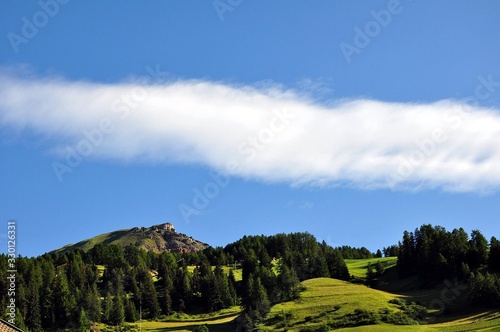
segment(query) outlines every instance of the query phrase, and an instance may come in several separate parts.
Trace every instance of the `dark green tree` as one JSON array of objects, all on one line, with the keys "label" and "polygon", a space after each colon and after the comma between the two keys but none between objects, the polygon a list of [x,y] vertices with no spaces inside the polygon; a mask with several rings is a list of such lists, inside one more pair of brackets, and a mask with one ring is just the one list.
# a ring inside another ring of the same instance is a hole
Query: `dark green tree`
[{"label": "dark green tree", "polygon": [[470,303],[475,306],[486,307],[494,307],[500,305],[500,283],[498,279],[495,275],[489,273],[483,274],[480,272],[475,273],[471,273],[469,280],[468,295]]},{"label": "dark green tree", "polygon": [[469,250],[467,253],[467,262],[471,269],[474,270],[479,267],[487,263],[488,257],[488,242],[479,230],[473,230],[471,234],[471,239],[469,242]]},{"label": "dark green tree", "polygon": [[14,323],[15,326],[24,331],[29,331],[29,330],[24,321],[23,316],[20,311],[19,308],[16,308],[16,315]]},{"label": "dark green tree", "polygon": [[72,317],[75,311],[76,307],[76,302],[71,292],[70,291],[66,275],[63,269],[56,278],[54,288],[54,312],[55,320],[59,326],[64,326]]},{"label": "dark green tree", "polygon": [[78,320],[79,327],[81,332],[88,332],[91,325],[91,323],[83,307],[82,309],[81,307]]},{"label": "dark green tree", "polygon": [[92,286],[87,286],[86,297],[84,307],[85,307],[86,313],[89,319],[93,323],[100,322],[101,314],[100,294],[99,294],[96,283],[93,283]]},{"label": "dark green tree", "polygon": [[139,283],[139,289],[140,289],[142,305],[149,315],[149,318],[154,319],[160,315],[161,311],[158,300],[158,296],[151,276],[149,272],[146,268],[139,268],[137,276],[137,279]]},{"label": "dark green tree", "polygon": [[125,297],[124,301],[125,319],[128,322],[135,322],[139,319],[139,315],[135,306],[134,302],[129,299],[130,298]]},{"label": "dark green tree", "polygon": [[415,241],[413,233],[409,233],[408,231],[404,231],[403,240],[401,244],[399,249],[399,253],[397,262],[397,266],[398,274],[400,278],[404,278],[409,276],[417,272],[416,267],[416,262],[415,245]]},{"label": "dark green tree", "polygon": [[290,269],[289,267],[284,264],[279,264],[279,274],[277,280],[277,285],[279,289],[279,293],[278,298],[279,301],[288,301],[293,300],[298,298],[300,289],[300,282],[294,270]]},{"label": "dark green tree", "polygon": [[259,277],[255,277],[253,280],[251,289],[250,294],[251,307],[259,313],[260,317],[264,317],[269,312],[270,308],[270,303],[267,294],[266,290],[263,286]]},{"label": "dark green tree", "polygon": [[123,300],[123,296],[118,294],[113,297],[113,302],[111,314],[110,321],[111,324],[117,326],[122,326],[125,320],[125,309]]},{"label": "dark green tree", "polygon": [[28,314],[26,317],[26,323],[30,328],[31,331],[36,332],[42,331],[42,320],[40,302],[39,294],[39,290],[37,286],[35,282],[30,283],[28,290],[28,295],[27,299],[28,305]]},{"label": "dark green tree", "polygon": [[491,271],[496,272],[500,271],[500,241],[498,240],[494,237],[492,237],[490,243],[490,247],[488,259],[488,265],[491,270]]}]

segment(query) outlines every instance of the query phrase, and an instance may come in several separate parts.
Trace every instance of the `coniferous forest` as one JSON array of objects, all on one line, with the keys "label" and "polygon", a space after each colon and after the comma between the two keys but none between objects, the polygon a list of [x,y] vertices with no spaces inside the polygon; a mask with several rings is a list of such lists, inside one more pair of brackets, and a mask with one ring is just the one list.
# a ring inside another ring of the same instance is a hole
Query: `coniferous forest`
[{"label": "coniferous forest", "polygon": [[[125,322],[137,322],[139,318],[152,320],[178,312],[211,312],[237,305],[243,307],[240,322],[242,330],[251,331],[266,315],[273,304],[300,298],[301,281],[324,276],[348,281],[352,279],[344,260],[397,255],[397,272],[400,278],[417,277],[421,288],[431,287],[447,278],[455,278],[468,284],[468,297],[471,306],[483,306],[494,307],[500,305],[500,282],[496,273],[500,271],[500,242],[494,237],[489,241],[476,229],[469,234],[460,228],[450,232],[439,226],[424,225],[412,232],[405,231],[399,243],[373,253],[365,248],[339,247],[335,249],[324,242],[320,243],[309,233],[279,234],[272,236],[247,236],[224,247],[209,247],[203,251],[183,253],[151,252],[132,246],[123,248],[115,244],[98,244],[86,252],[79,249],[65,253],[48,253],[35,258],[17,257],[16,325],[28,331],[42,331],[55,328],[72,328],[86,330],[94,323],[101,322],[117,327]],[[4,309],[7,305],[7,255],[0,255],[0,278],[1,304]],[[235,271],[241,274],[236,278]]]}]

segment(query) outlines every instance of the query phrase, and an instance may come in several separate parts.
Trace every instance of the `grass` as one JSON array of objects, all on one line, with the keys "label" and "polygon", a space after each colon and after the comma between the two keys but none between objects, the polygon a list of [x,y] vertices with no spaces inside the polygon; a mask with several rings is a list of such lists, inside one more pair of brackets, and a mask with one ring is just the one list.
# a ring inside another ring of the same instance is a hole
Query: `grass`
[{"label": "grass", "polygon": [[[362,309],[377,313],[383,308],[394,313],[399,311],[397,306],[389,303],[389,300],[397,298],[411,300],[422,295],[418,292],[410,293],[406,295],[400,295],[373,289],[365,286],[327,278],[305,280],[302,284],[306,289],[298,300],[283,303],[273,306],[266,320],[261,326],[262,331],[312,331],[325,327],[327,323],[335,322],[349,314],[353,313],[355,309]],[[496,311],[477,311],[453,316],[443,315],[436,318],[432,318],[424,325],[394,325],[383,323],[371,325],[337,329],[338,331],[355,332],[367,332],[422,331],[437,332],[500,331],[500,313]],[[437,289],[429,291],[428,297],[441,292]]]},{"label": "grass", "polygon": [[[197,326],[206,324],[208,327],[210,332],[227,332],[234,331],[236,327],[236,319],[240,313],[241,308],[237,306],[228,308],[212,313],[200,314],[192,314],[194,315],[176,313],[160,321],[142,321],[141,323],[137,322],[129,325],[134,326],[133,331],[140,331],[138,330],[155,332],[166,331],[192,331]],[[105,330],[105,325],[102,324],[98,327],[102,330]],[[108,327],[108,329],[112,329],[112,327]]]},{"label": "grass", "polygon": [[[267,323],[263,325],[262,330],[271,331],[277,330],[282,331],[286,329],[290,331],[298,331],[304,328],[315,328],[327,323],[333,317],[341,317],[354,312],[355,309],[364,308],[376,312],[382,309],[397,310],[396,306],[388,303],[399,296],[370,288],[363,285],[358,285],[343,281],[327,278],[318,278],[304,281],[302,284],[306,289],[301,295],[299,300],[278,304],[272,307]],[[275,323],[274,317],[285,314],[290,314],[286,326],[282,326],[284,322]]]},{"label": "grass", "polygon": [[418,332],[460,332],[487,331],[492,332],[500,330],[500,313],[496,312],[485,312],[461,317],[457,317],[447,322],[435,324],[410,326],[397,326],[386,324],[374,325],[351,328],[340,329],[337,331],[354,332],[392,332],[396,331],[409,332],[417,331]]},{"label": "grass", "polygon": [[191,321],[178,321],[156,322],[142,322],[142,330],[147,331],[192,331],[196,326],[201,325],[207,325],[210,331],[235,331],[235,320],[239,314],[233,314],[218,318],[201,320]]},{"label": "grass", "polygon": [[397,257],[385,257],[381,258],[356,259],[345,260],[347,266],[349,271],[350,275],[355,276],[353,277],[364,279],[366,276],[368,265],[369,264],[375,265],[378,261],[385,265],[383,266],[387,269],[396,265],[397,261]]}]

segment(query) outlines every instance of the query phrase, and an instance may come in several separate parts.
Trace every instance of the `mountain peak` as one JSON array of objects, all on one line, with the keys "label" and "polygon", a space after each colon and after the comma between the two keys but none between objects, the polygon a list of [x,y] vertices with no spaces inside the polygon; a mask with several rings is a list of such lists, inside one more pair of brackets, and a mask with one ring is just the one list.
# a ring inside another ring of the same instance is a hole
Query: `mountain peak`
[{"label": "mountain peak", "polygon": [[135,246],[144,249],[148,251],[159,252],[165,251],[170,252],[195,252],[207,248],[209,245],[193,238],[185,234],[176,232],[174,225],[168,222],[147,227],[136,227],[128,229],[119,230],[99,235],[79,242],[75,244],[70,244],[53,251],[59,253],[63,253],[77,249],[81,249],[87,251],[99,243],[110,244],[117,244],[124,248],[131,246]]}]

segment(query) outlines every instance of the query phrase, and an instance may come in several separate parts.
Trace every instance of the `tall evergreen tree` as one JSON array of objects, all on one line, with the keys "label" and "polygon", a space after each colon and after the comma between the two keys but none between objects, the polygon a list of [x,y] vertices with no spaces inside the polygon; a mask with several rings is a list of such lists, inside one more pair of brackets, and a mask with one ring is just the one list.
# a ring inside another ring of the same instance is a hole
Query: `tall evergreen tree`
[{"label": "tall evergreen tree", "polygon": [[40,302],[39,294],[39,290],[36,284],[35,280],[34,282],[30,283],[28,290],[28,296],[27,300],[28,304],[28,314],[26,317],[26,324],[30,327],[31,331],[36,332],[42,331],[42,320]]},{"label": "tall evergreen tree", "polygon": [[132,302],[129,298],[125,297],[124,301],[125,313],[125,320],[128,322],[135,322],[139,319],[139,315],[137,311],[136,307],[133,301]]},{"label": "tall evergreen tree", "polygon": [[289,267],[282,263],[279,266],[279,274],[277,280],[277,285],[279,289],[278,301],[289,301],[298,298],[300,289],[300,282],[294,270],[290,269]]},{"label": "tall evergreen tree", "polygon": [[122,326],[125,320],[125,309],[123,299],[123,295],[118,294],[113,297],[113,302],[111,314],[110,321],[111,324],[117,326]]},{"label": "tall evergreen tree", "polygon": [[19,308],[16,308],[16,315],[14,323],[15,326],[24,331],[29,331],[29,330],[25,323],[23,316],[20,311]]},{"label": "tall evergreen tree", "polygon": [[91,323],[87,316],[86,312],[85,312],[84,308],[81,308],[80,311],[78,321],[79,327],[81,332],[87,332],[89,329],[91,325]]},{"label": "tall evergreen tree", "polygon": [[408,231],[404,231],[403,237],[403,241],[400,246],[398,258],[397,263],[397,268],[399,277],[402,278],[412,275],[416,272],[416,268],[415,264],[416,262],[415,247],[415,241],[413,233],[409,233]]},{"label": "tall evergreen tree", "polygon": [[143,308],[147,310],[151,319],[155,319],[160,315],[161,311],[158,300],[158,296],[151,276],[149,272],[146,268],[139,268],[137,279],[138,278],[139,285],[140,290],[142,303]]},{"label": "tall evergreen tree", "polygon": [[252,283],[252,287],[250,291],[250,307],[254,309],[259,313],[260,317],[264,317],[268,313],[270,309],[270,303],[265,289],[263,286],[259,277],[255,277]]},{"label": "tall evergreen tree", "polygon": [[93,286],[88,286],[86,294],[85,305],[86,313],[90,321],[94,323],[100,322],[101,311],[100,296],[99,292],[95,283],[91,285]]},{"label": "tall evergreen tree", "polygon": [[488,263],[489,267],[493,272],[497,272],[500,271],[500,241],[498,240],[494,237],[492,237],[490,243],[490,247],[488,259]]},{"label": "tall evergreen tree", "polygon": [[54,300],[54,313],[55,319],[59,326],[64,326],[71,318],[76,308],[76,302],[71,292],[70,292],[68,283],[66,275],[62,269],[59,274],[55,279],[54,294],[53,298]]},{"label": "tall evergreen tree", "polygon": [[479,230],[473,230],[471,234],[471,239],[469,242],[469,250],[467,254],[467,262],[471,269],[473,270],[487,263],[488,257],[488,242]]},{"label": "tall evergreen tree", "polygon": [[55,312],[53,294],[52,288],[49,284],[49,286],[45,286],[42,292],[41,306],[42,326],[46,328],[49,328],[54,326],[56,322],[55,319]]}]

